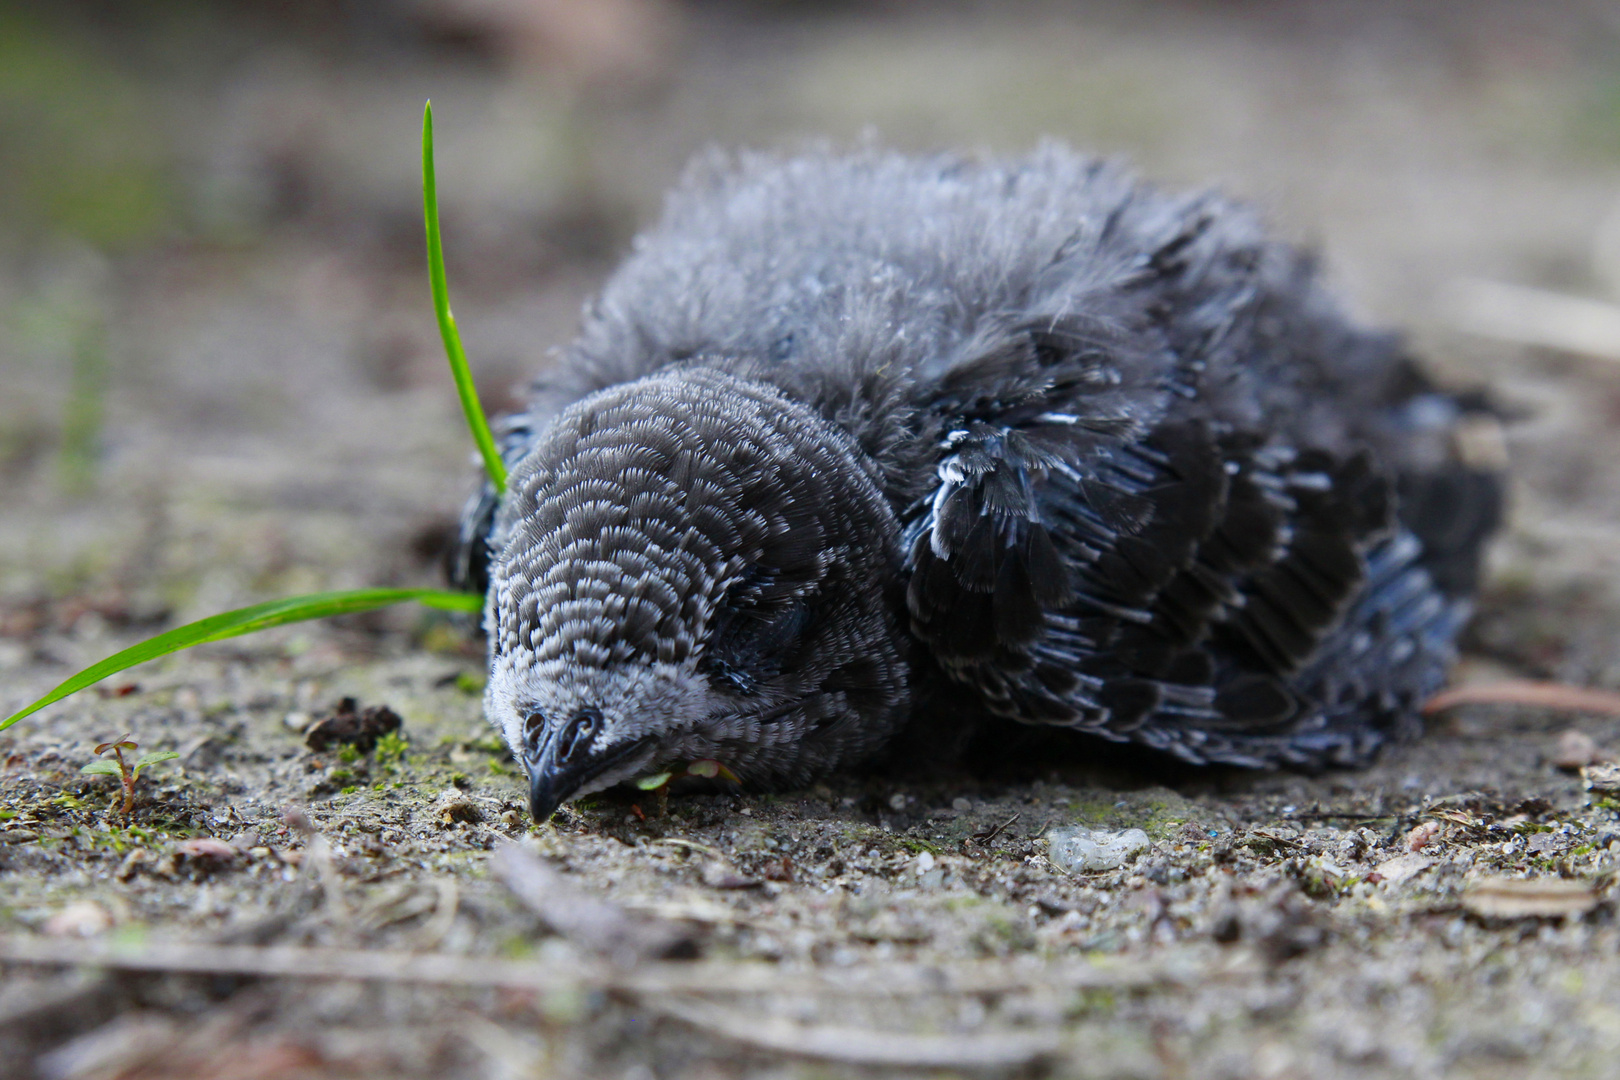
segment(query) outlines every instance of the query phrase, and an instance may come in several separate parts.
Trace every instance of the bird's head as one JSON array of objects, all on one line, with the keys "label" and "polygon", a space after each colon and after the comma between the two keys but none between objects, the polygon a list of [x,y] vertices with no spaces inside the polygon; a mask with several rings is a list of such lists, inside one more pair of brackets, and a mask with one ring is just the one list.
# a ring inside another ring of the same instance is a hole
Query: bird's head
[{"label": "bird's head", "polygon": [[529,773],[531,806],[538,821],[573,797],[691,760],[715,759],[750,785],[793,784],[872,754],[902,721],[908,701],[903,634],[896,612],[898,523],[867,464],[846,433],[766,385],[706,369],[687,367],[603,390],[569,407],[512,473],[497,526],[486,620],[491,666],[485,708]]}]

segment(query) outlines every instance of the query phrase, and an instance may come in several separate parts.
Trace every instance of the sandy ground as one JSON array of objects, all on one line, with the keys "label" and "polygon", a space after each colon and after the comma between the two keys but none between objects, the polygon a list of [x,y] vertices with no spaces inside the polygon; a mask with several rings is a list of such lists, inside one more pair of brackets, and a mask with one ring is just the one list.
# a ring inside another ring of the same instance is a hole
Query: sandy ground
[{"label": "sandy ground", "polygon": [[[1620,804],[1553,763],[1566,728],[1620,755],[1620,719],[1499,706],[1460,708],[1369,770],[1316,776],[1200,771],[1084,745],[1070,759],[919,778],[844,777],[793,795],[607,793],[536,829],[524,819],[519,771],[479,716],[480,648],[454,620],[403,609],[239,639],[141,667],[0,733],[0,1076],[61,1078],[399,1076],[778,1077],[952,1075],[1091,1077],[1608,1076],[1620,1047]],[[1620,284],[1605,228],[1620,197],[1620,27],[1601,5],[1216,4],[669,8],[651,31],[610,28],[571,70],[444,2],[366,18],[311,3],[283,22],[262,11],[5,23],[58,66],[35,86],[69,140],[118,127],[139,136],[119,167],[161,180],[150,206],[118,227],[13,216],[0,252],[0,712],[22,705],[79,667],[169,624],[261,599],[320,588],[436,583],[434,555],[473,475],[419,267],[415,141],[421,100],[435,98],[452,292],[480,380],[495,407],[570,334],[575,312],[691,153],[707,145],[879,136],[903,146],[1021,147],[1046,134],[1131,159],[1170,185],[1215,183],[1264,207],[1282,233],[1323,250],[1331,276],[1365,319],[1409,329],[1415,348],[1455,382],[1488,385],[1505,407],[1515,496],[1458,681],[1520,676],[1619,686],[1620,374],[1609,360],[1487,341],[1458,330],[1456,282],[1484,278],[1612,301]],[[1121,868],[1070,875],[1050,862],[1047,831],[1068,825],[1145,829],[1152,843]],[[95,744],[122,733],[181,757],[152,767],[126,824],[108,779],[79,776]],[[372,749],[309,749],[304,730],[346,697],[393,709],[404,726]],[[68,86],[90,85],[140,108],[104,114],[74,105]],[[89,171],[69,153],[53,191]]]}]

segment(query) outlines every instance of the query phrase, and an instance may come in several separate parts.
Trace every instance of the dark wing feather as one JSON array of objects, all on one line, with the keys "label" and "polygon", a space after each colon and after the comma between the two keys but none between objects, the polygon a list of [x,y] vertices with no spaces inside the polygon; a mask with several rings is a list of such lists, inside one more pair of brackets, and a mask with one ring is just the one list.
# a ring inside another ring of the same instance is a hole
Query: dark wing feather
[{"label": "dark wing feather", "polygon": [[1024,427],[977,422],[958,428],[939,467],[940,486],[909,526],[909,603],[913,629],[949,678],[976,688],[991,711],[1022,722],[1065,725],[1116,739],[1134,739],[1193,760],[1262,765],[1361,761],[1398,730],[1442,676],[1462,607],[1442,597],[1419,562],[1422,546],[1395,524],[1392,486],[1365,455],[1299,451],[1190,420],[1166,422],[1135,443],[1097,447],[1065,457],[1051,423],[1030,418]]}]

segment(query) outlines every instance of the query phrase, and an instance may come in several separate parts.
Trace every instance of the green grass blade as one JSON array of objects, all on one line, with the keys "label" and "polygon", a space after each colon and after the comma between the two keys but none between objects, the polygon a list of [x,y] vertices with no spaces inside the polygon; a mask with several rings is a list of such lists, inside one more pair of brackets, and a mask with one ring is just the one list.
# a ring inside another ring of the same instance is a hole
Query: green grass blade
[{"label": "green grass blade", "polygon": [[125,649],[72,676],[44,696],[0,723],[1,731],[34,712],[127,668],[192,646],[214,642],[280,625],[366,611],[412,600],[439,609],[469,612],[482,611],[483,597],[473,594],[421,588],[375,588],[304,595],[276,600],[214,615],[169,631]]},{"label": "green grass blade", "polygon": [[430,284],[435,312],[452,374],[470,431],[483,459],[487,475],[498,493],[506,490],[506,469],[495,443],[490,426],[477,397],[469,366],[449,304],[440,233],[433,148],[432,110],[430,101],[424,111],[422,143],[424,213]]}]

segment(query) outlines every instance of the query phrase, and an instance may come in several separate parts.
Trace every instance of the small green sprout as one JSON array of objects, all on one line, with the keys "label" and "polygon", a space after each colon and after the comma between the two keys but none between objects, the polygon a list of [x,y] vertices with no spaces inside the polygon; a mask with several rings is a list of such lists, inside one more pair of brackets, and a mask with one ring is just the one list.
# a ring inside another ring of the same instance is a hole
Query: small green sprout
[{"label": "small green sprout", "polygon": [[665,787],[673,778],[674,774],[670,770],[638,778],[634,783],[637,788],[647,791],[654,791]]},{"label": "small green sprout", "polygon": [[88,764],[81,769],[82,774],[114,776],[120,778],[123,792],[121,815],[127,819],[134,808],[135,784],[143,770],[154,764],[179,758],[179,753],[172,751],[154,751],[142,755],[132,763],[125,761],[124,750],[134,752],[139,746],[127,733],[117,739],[95,746],[95,753],[100,757],[110,752],[114,755],[115,760],[102,759]]},{"label": "small green sprout", "polygon": [[672,769],[641,777],[633,781],[636,787],[653,794],[657,800],[658,811],[660,815],[667,813],[670,782],[683,777],[709,779],[722,778],[734,784],[740,784],[739,778],[728,768],[718,761],[711,759],[698,759]]},{"label": "small green sprout", "polygon": [[688,763],[686,770],[687,775],[709,779],[722,778],[733,783],[740,783],[739,778],[728,768],[718,761],[710,759],[703,759]]},{"label": "small green sprout", "polygon": [[680,777],[696,777],[706,779],[722,778],[733,783],[741,783],[738,777],[728,768],[718,761],[710,759],[700,759],[688,763],[682,767],[637,778],[634,782],[636,787],[645,791],[661,791],[673,780]]}]

